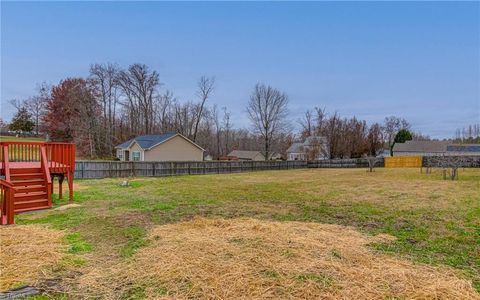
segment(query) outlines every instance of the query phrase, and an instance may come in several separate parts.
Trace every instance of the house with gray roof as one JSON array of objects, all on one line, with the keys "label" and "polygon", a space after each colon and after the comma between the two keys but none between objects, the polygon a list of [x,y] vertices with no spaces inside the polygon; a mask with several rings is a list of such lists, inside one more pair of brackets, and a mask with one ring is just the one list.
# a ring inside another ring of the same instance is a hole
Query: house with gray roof
[{"label": "house with gray roof", "polygon": [[[234,158],[237,160],[244,161],[263,161],[265,160],[265,156],[261,151],[251,150],[234,150],[229,153],[227,157]],[[271,152],[269,155],[269,160],[278,160],[282,159],[282,155],[276,152]]]},{"label": "house with gray roof", "polygon": [[176,133],[167,133],[163,134],[144,135],[136,137],[116,146],[116,152],[117,158],[121,161],[203,161],[204,155],[204,149],[197,144],[180,134]]},{"label": "house with gray roof", "polygon": [[263,161],[265,160],[265,156],[259,151],[241,150],[233,150],[227,155],[230,157],[235,157],[239,159],[237,160],[250,161]]},{"label": "house with gray roof", "polygon": [[451,141],[415,141],[411,140],[404,143],[395,143],[393,150],[393,156],[432,156],[455,155],[466,155],[470,156],[475,155],[480,155],[480,144],[452,144]]},{"label": "house with gray roof", "polygon": [[304,142],[297,142],[292,144],[287,150],[287,160],[320,160],[329,158],[329,154],[327,142],[326,138],[318,136],[311,136],[306,138]]}]

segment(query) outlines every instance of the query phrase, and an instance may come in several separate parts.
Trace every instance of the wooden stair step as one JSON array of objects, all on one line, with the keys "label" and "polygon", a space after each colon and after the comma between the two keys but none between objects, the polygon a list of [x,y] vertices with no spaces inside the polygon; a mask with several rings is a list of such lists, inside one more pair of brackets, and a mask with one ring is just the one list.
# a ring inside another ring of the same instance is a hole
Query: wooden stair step
[{"label": "wooden stair step", "polygon": [[10,170],[10,174],[13,175],[25,173],[29,174],[32,173],[42,173],[42,169],[40,168],[11,168]]},{"label": "wooden stair step", "polygon": [[39,191],[35,192],[25,193],[20,193],[16,192],[14,196],[14,203],[25,201],[34,200],[40,199],[47,198],[47,192],[45,191]]},{"label": "wooden stair step", "polygon": [[33,184],[35,185],[20,186],[16,187],[16,192],[19,193],[31,192],[42,191],[46,191],[46,185],[42,184]]},{"label": "wooden stair step", "polygon": [[37,203],[48,202],[48,199],[46,198],[41,198],[37,199],[29,200],[16,201],[14,202],[15,206],[19,206],[27,204],[33,204]]},{"label": "wooden stair step", "polygon": [[10,176],[12,181],[18,179],[33,179],[42,178],[42,180],[44,176],[43,173],[19,173],[15,174],[11,174]]},{"label": "wooden stair step", "polygon": [[24,185],[24,186],[37,184],[42,183],[43,183],[46,181],[42,178],[34,178],[30,179],[12,180],[11,181],[14,186],[19,186]]}]

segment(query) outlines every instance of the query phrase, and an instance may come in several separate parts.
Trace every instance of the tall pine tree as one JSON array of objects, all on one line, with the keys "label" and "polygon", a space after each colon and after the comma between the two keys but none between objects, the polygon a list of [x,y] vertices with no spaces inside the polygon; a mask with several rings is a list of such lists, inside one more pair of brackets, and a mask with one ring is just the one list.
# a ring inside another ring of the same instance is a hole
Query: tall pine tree
[{"label": "tall pine tree", "polygon": [[32,116],[31,115],[26,108],[27,107],[20,107],[17,112],[9,126],[9,129],[15,131],[27,132],[31,132],[33,129],[35,124],[32,120]]}]

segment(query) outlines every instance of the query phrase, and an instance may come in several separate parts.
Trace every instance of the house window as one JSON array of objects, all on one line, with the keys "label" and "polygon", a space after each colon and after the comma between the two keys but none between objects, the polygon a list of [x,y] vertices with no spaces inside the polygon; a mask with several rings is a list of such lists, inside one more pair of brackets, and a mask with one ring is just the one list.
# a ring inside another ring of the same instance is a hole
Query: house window
[{"label": "house window", "polygon": [[117,149],[117,157],[121,162],[123,159],[123,149],[119,149],[118,151]]},{"label": "house window", "polygon": [[140,152],[138,151],[132,151],[132,160],[135,161],[140,161]]}]

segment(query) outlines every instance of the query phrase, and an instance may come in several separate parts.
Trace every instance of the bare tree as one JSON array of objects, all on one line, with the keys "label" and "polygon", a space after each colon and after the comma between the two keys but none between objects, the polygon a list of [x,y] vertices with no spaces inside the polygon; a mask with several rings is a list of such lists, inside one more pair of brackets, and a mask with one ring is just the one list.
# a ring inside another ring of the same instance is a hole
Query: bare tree
[{"label": "bare tree", "polygon": [[211,95],[214,89],[215,78],[213,77],[207,78],[209,77],[203,76],[199,80],[198,84],[198,88],[197,95],[200,99],[200,103],[198,109],[197,109],[195,125],[193,135],[193,141],[195,142],[197,138],[198,129],[201,119],[203,115],[204,107],[206,102]]},{"label": "bare tree", "polygon": [[21,109],[25,106],[25,101],[17,99],[12,99],[7,102],[14,107],[17,111]]},{"label": "bare tree", "polygon": [[219,116],[217,105],[214,105],[210,113],[212,121],[213,119],[215,130],[215,145],[216,151],[215,156],[220,158],[221,154],[221,137],[222,129],[221,122]]},{"label": "bare tree", "polygon": [[385,137],[391,152],[391,156],[393,156],[393,148],[394,140],[395,136],[400,129],[410,129],[410,125],[405,119],[393,116],[389,116],[391,117],[386,117],[384,121],[384,131]]},{"label": "bare tree", "polygon": [[124,104],[128,112],[133,132],[135,134],[141,133],[148,134],[152,133],[154,121],[154,102],[157,98],[157,90],[160,85],[159,76],[156,71],[151,71],[145,64],[133,64],[126,70],[119,71],[116,82],[117,82],[127,100]]},{"label": "bare tree", "polygon": [[324,132],[327,115],[326,116],[325,108],[314,107],[315,113],[315,118],[314,118],[316,123],[315,128],[315,134],[319,136],[322,136]]},{"label": "bare tree", "polygon": [[45,111],[46,103],[46,99],[40,96],[41,95],[35,95],[37,96],[33,96],[26,100],[25,106],[28,111],[32,116],[32,118],[35,124],[35,134],[38,135],[39,133],[40,124],[41,118]]},{"label": "bare tree", "polygon": [[315,136],[310,136],[308,139],[308,145],[305,147],[303,149],[307,155],[307,159],[310,160],[318,160],[320,156],[324,156],[326,155],[326,151],[323,139],[321,137]]},{"label": "bare tree", "polygon": [[315,128],[315,127],[314,123],[313,125],[314,119],[313,113],[309,110],[307,110],[301,119],[298,120],[299,125],[300,123],[301,129],[301,135],[302,139],[312,136]]},{"label": "bare tree", "polygon": [[119,70],[118,66],[111,64],[95,64],[90,66],[90,78],[94,86],[95,91],[100,103],[103,116],[102,120],[103,130],[106,152],[112,154],[114,149],[115,138],[115,126],[118,98],[118,86],[116,80],[118,76]]},{"label": "bare tree", "polygon": [[442,168],[443,178],[445,181],[447,178],[447,170],[449,179],[454,180],[458,180],[458,169],[464,167],[472,167],[476,166],[475,163],[471,157],[461,156],[452,156],[446,155],[444,156],[431,156],[425,157],[427,161],[426,164],[427,170],[427,174],[432,172],[428,169],[434,167]]},{"label": "bare tree", "polygon": [[325,136],[327,140],[327,144],[329,148],[328,151],[330,159],[337,158],[339,150],[338,152],[340,142],[341,122],[340,118],[336,111],[328,120],[325,125]]},{"label": "bare tree", "polygon": [[375,157],[369,156],[370,157],[366,157],[366,158],[368,165],[368,172],[373,172],[375,165],[381,161],[380,159]]},{"label": "bare tree", "polygon": [[377,156],[379,149],[380,151],[383,147],[383,139],[381,127],[378,123],[373,123],[370,127],[368,131],[368,137],[367,135],[368,145],[368,155],[373,156]]},{"label": "bare tree", "polygon": [[465,143],[480,143],[480,123],[476,124],[472,124],[468,125],[468,127],[461,128],[457,128],[455,132],[455,138],[456,142]]},{"label": "bare tree", "polygon": [[288,99],[287,95],[272,87],[261,84],[257,84],[254,89],[247,107],[247,111],[250,119],[253,124],[254,131],[260,135],[264,142],[265,159],[268,160],[270,153],[270,147],[273,140],[277,134],[283,131],[287,128],[286,119],[288,112]]},{"label": "bare tree", "polygon": [[225,154],[226,155],[231,152],[230,151],[230,143],[232,128],[233,126],[231,120],[231,113],[227,110],[226,106],[222,108],[223,112],[223,117],[222,124],[224,136]]},{"label": "bare tree", "polygon": [[160,96],[159,100],[156,104],[156,108],[155,108],[157,120],[156,125],[162,133],[163,132],[174,130],[174,125],[172,115],[172,106],[176,101],[175,97],[171,91],[168,90]]}]

